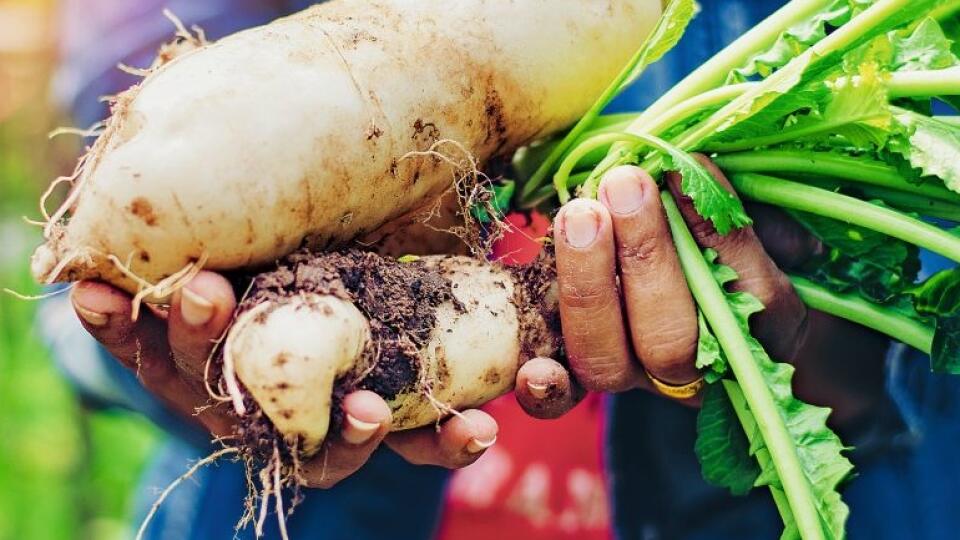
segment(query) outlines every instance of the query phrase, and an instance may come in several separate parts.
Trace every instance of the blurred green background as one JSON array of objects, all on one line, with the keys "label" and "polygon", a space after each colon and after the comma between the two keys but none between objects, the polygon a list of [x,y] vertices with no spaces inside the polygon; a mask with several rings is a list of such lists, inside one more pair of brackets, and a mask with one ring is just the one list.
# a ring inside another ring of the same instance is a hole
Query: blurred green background
[{"label": "blurred green background", "polygon": [[[93,411],[85,409],[54,367],[36,329],[37,301],[23,301],[3,292],[0,296],[0,540],[94,539],[105,540],[132,538],[135,527],[130,517],[134,487],[153,447],[159,443],[161,434],[142,417],[123,411]],[[52,178],[72,168],[72,161],[80,150],[76,140],[49,142],[45,134],[62,122],[48,100],[49,76],[56,59],[52,10],[55,0],[0,0],[0,247],[0,286],[26,294],[41,293],[28,274],[28,256],[40,239],[39,228],[25,224],[23,217],[39,219],[37,201],[42,190]]]}]

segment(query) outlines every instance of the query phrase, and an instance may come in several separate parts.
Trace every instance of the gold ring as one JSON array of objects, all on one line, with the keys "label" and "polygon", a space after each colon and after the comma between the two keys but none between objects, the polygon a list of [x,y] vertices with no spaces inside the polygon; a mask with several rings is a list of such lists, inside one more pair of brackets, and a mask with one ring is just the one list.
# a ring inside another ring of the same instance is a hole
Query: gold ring
[{"label": "gold ring", "polygon": [[648,378],[658,391],[665,396],[675,399],[688,399],[696,396],[705,385],[704,377],[700,377],[692,382],[682,385],[672,385],[659,380],[648,372],[646,372]]}]

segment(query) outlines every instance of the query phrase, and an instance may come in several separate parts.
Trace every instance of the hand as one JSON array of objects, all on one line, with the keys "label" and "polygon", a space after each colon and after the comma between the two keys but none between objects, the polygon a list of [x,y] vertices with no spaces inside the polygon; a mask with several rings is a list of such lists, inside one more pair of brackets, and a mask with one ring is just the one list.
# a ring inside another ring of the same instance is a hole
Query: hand
[{"label": "hand", "polygon": [[[698,335],[697,312],[678,260],[656,184],[641,168],[621,167],[608,172],[601,183],[598,201],[576,199],[561,209],[554,224],[562,326],[567,356],[574,380],[588,390],[617,392],[638,388],[656,391],[647,374],[668,385],[685,385],[701,377],[694,364]],[[758,224],[721,236],[695,212],[691,200],[679,193],[680,176],[670,173],[665,179],[699,245],[717,250],[720,262],[733,268],[740,276],[731,289],[753,293],[766,308],[751,319],[751,330],[775,360],[801,364],[794,383],[799,397],[837,408],[834,419],[854,418],[870,408],[882,389],[882,360],[886,340],[862,328],[806,309],[777,263],[787,267],[801,264],[821,249],[817,241],[780,211],[765,207],[750,208]],[[550,362],[556,395],[577,396],[576,386],[557,363],[539,359],[540,366]],[[543,400],[518,384],[518,399],[531,414],[542,417]],[[697,156],[723,185],[733,191],[723,174],[707,158]],[[555,415],[575,401],[569,399],[550,408]],[[535,379],[535,387],[546,379]]]},{"label": "hand", "polygon": [[[202,272],[173,296],[167,314],[145,309],[135,323],[130,318],[131,296],[104,284],[91,282],[77,283],[72,293],[73,304],[85,328],[119,361],[135,373],[146,388],[180,414],[201,424],[216,437],[230,437],[233,433],[233,420],[226,405],[211,401],[204,384],[205,367],[214,345],[230,322],[237,303],[232,288],[222,276],[209,272]],[[330,487],[359,469],[382,441],[411,463],[457,468],[474,462],[496,437],[497,424],[489,415],[478,410],[464,411],[462,416],[445,420],[439,433],[433,426],[390,434],[391,411],[383,399],[373,392],[357,391],[345,397],[342,404],[346,420],[340,434],[331,433],[321,453],[304,465],[303,475],[311,487]]]}]

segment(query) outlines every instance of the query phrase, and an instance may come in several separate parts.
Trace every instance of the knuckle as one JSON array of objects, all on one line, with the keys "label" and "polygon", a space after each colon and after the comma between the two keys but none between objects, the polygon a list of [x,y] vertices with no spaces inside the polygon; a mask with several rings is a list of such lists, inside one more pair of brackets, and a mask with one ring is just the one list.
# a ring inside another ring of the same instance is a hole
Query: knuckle
[{"label": "knuckle", "polygon": [[658,374],[687,368],[692,364],[691,360],[695,357],[697,345],[697,336],[683,329],[667,330],[656,333],[656,339],[648,343],[642,343],[640,348],[640,357],[646,367],[655,370]]},{"label": "knuckle", "polygon": [[656,255],[660,247],[660,240],[655,236],[646,236],[638,241],[630,243],[623,243],[618,245],[618,256],[620,263],[622,272],[629,273],[635,273],[641,271],[650,266],[651,261]]},{"label": "knuckle", "polygon": [[629,369],[629,365],[617,358],[608,356],[604,357],[583,358],[575,362],[571,358],[571,363],[578,381],[587,391],[602,392],[621,392],[633,388],[635,380],[633,372]]},{"label": "knuckle", "polygon": [[612,303],[616,296],[609,284],[601,283],[597,281],[588,281],[580,283],[560,283],[560,294],[561,300],[567,307],[581,310],[588,309],[601,309],[606,307]]},{"label": "knuckle", "polygon": [[753,295],[769,310],[774,310],[780,306],[790,293],[792,289],[788,277],[778,272],[773,275],[767,275],[757,279],[750,280],[743,283],[743,287]]},{"label": "knuckle", "polygon": [[695,222],[690,225],[690,230],[694,237],[701,246],[709,248],[715,247],[723,241],[723,237],[719,235],[713,224],[707,220],[702,219]]}]

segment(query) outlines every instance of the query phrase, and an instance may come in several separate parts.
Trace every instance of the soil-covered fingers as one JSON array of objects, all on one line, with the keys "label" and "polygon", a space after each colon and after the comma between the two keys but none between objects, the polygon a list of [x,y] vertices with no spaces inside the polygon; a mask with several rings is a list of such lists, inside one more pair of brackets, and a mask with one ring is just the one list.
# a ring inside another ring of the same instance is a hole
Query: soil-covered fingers
[{"label": "soil-covered fingers", "polygon": [[444,421],[438,430],[431,426],[405,431],[391,433],[386,439],[386,444],[410,463],[421,465],[434,465],[452,469],[464,467],[476,461],[497,439],[498,425],[490,415],[479,410],[466,410]]},{"label": "soil-covered fingers", "polygon": [[309,486],[320,488],[329,488],[351,475],[364,465],[383,440],[389,431],[392,419],[390,408],[380,396],[371,391],[361,390],[347,395],[342,402],[343,422],[339,436],[328,438],[319,454],[304,464],[302,472]]},{"label": "soil-covered fingers", "polygon": [[[717,251],[720,263],[727,265],[737,272],[739,279],[731,285],[732,290],[749,292],[758,298],[766,308],[751,319],[751,329],[774,358],[783,361],[793,361],[802,344],[806,325],[806,308],[795,293],[789,280],[767,253],[753,227],[745,227],[720,236],[711,223],[700,216],[694,207],[692,199],[681,192],[681,176],[671,172],[667,177],[667,183],[685,220],[698,243],[705,248],[711,248]],[[723,187],[733,193],[733,188],[720,170],[705,156],[697,154],[697,158]]]},{"label": "soil-covered fingers", "polygon": [[565,205],[555,219],[555,239],[559,293],[559,305],[566,353],[572,372],[581,385],[591,391],[625,391],[641,385],[645,379],[639,365],[633,360],[624,323],[616,271],[617,261],[612,220],[608,211],[599,202],[585,199],[577,199]]},{"label": "soil-covered fingers", "polygon": [[226,279],[218,274],[204,271],[200,273],[173,295],[168,317],[169,333],[169,343],[177,366],[186,378],[193,382],[202,382],[207,360],[218,339],[220,339],[231,320],[237,303],[232,287]]},{"label": "soil-covered fingers", "polygon": [[674,385],[683,385],[696,380],[700,375],[694,364],[698,335],[696,310],[677,256],[655,181],[641,167],[617,167],[608,172],[601,183],[599,194],[600,200],[609,211],[612,220],[623,300],[635,354],[648,372],[659,380]]},{"label": "soil-covered fingers", "polygon": [[218,407],[211,407],[207,397],[183,379],[173,364],[171,351],[168,344],[166,323],[148,310],[141,310],[137,321],[131,319],[131,296],[108,285],[92,282],[80,282],[74,287],[71,296],[74,307],[83,325],[104,348],[122,364],[132,371],[150,392],[165,402],[182,415],[195,418],[216,436],[228,435],[231,431],[231,423]]},{"label": "soil-covered fingers", "polygon": [[515,392],[516,398],[523,409],[533,417],[543,419],[552,419],[560,417],[574,407],[584,397],[584,390],[572,380],[566,368],[554,360],[546,358],[534,358],[524,363],[517,374]]}]

